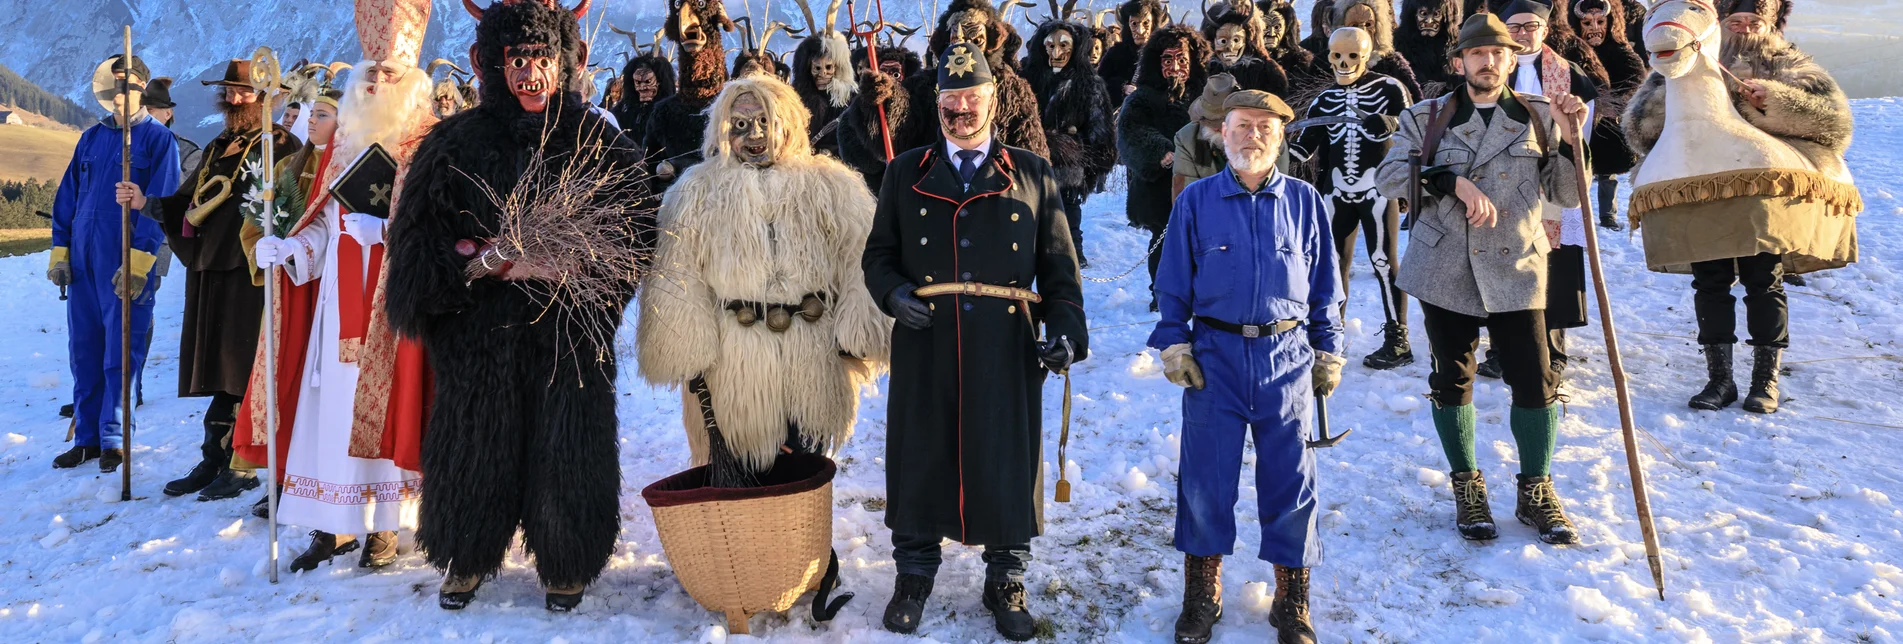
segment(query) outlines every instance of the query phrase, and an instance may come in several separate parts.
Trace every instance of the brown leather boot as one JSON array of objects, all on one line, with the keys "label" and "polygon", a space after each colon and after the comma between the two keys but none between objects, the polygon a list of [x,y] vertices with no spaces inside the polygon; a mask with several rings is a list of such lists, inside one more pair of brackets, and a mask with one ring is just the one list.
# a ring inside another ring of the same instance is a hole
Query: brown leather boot
[{"label": "brown leather boot", "polygon": [[1277,629],[1277,644],[1315,644],[1315,633],[1309,618],[1309,587],[1310,569],[1276,565],[1274,569],[1276,578],[1276,591],[1269,618],[1270,625]]},{"label": "brown leather boot", "polygon": [[1539,539],[1545,543],[1557,545],[1570,545],[1578,543],[1579,539],[1575,527],[1565,513],[1562,502],[1556,492],[1550,476],[1528,477],[1523,475],[1519,477],[1519,485],[1515,516],[1524,524],[1535,527],[1539,532]]},{"label": "brown leather boot", "polygon": [[1456,528],[1464,539],[1484,541],[1497,538],[1498,534],[1490,509],[1485,478],[1478,470],[1470,472],[1455,472],[1450,476],[1457,513]]},{"label": "brown leather boot", "polygon": [[379,568],[389,565],[397,558],[397,535],[395,531],[372,532],[364,538],[365,544],[359,563],[359,568]]},{"label": "brown leather boot", "polygon": [[1175,641],[1179,644],[1204,644],[1211,639],[1213,626],[1220,620],[1223,611],[1221,577],[1222,555],[1202,556],[1186,555],[1184,566],[1185,584],[1183,596],[1183,607],[1175,626]]},{"label": "brown leather boot", "polygon": [[452,574],[445,577],[439,588],[439,607],[448,610],[459,610],[471,603],[476,592],[483,583],[483,578],[478,575],[460,576]]}]

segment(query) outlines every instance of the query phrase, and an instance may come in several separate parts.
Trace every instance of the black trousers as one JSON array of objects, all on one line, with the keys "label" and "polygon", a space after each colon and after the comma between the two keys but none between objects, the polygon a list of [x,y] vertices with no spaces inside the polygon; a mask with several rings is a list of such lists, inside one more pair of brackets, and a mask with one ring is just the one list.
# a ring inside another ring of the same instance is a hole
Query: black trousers
[{"label": "black trousers", "polygon": [[1082,221],[1084,215],[1083,207],[1089,195],[1086,188],[1060,188],[1060,194],[1065,208],[1067,220],[1075,251],[1081,263],[1084,256],[1083,226]]},{"label": "black trousers", "polygon": [[[898,573],[919,575],[934,579],[942,560],[941,547],[943,538],[938,536],[924,537],[894,532],[893,537],[895,568]],[[983,546],[984,550],[981,558],[986,565],[986,582],[1023,582],[1032,556],[1030,544],[1019,544],[1006,546],[994,545]]]},{"label": "black trousers", "polygon": [[1331,226],[1340,273],[1344,318],[1346,310],[1353,263],[1352,251],[1358,230],[1365,229],[1367,233],[1365,243],[1366,251],[1381,289],[1380,295],[1386,322],[1405,326],[1407,318],[1407,295],[1394,285],[1398,270],[1398,235],[1399,219],[1398,204],[1375,195],[1365,202],[1351,203],[1332,196],[1328,198],[1331,217]]},{"label": "black trousers", "polygon": [[1149,249],[1147,255],[1147,264],[1149,275],[1151,279],[1151,290],[1154,300],[1155,284],[1155,278],[1160,265],[1162,250],[1161,245],[1166,227],[1159,227],[1153,228],[1145,227],[1150,233]]},{"label": "black trousers", "polygon": [[1736,334],[1736,297],[1730,292],[1734,284],[1743,283],[1746,322],[1752,346],[1788,348],[1788,304],[1782,281],[1784,270],[1781,255],[1763,253],[1752,256],[1692,263],[1691,267],[1693,276],[1694,304],[1699,333],[1698,342],[1703,345],[1734,344],[1738,341]]},{"label": "black trousers", "polygon": [[222,468],[230,465],[233,453],[232,442],[238,404],[242,403],[242,397],[223,392],[215,392],[211,397],[211,401],[204,415],[205,434],[201,442],[201,457],[203,461],[215,464]]},{"label": "black trousers", "polygon": [[1499,313],[1478,317],[1456,313],[1422,301],[1423,319],[1433,360],[1429,381],[1432,397],[1437,405],[1446,407],[1470,404],[1476,367],[1475,354],[1481,328],[1485,326],[1499,357],[1504,381],[1512,390],[1512,406],[1530,409],[1544,408],[1556,400],[1557,376],[1551,371],[1548,339],[1543,310],[1527,310]]}]

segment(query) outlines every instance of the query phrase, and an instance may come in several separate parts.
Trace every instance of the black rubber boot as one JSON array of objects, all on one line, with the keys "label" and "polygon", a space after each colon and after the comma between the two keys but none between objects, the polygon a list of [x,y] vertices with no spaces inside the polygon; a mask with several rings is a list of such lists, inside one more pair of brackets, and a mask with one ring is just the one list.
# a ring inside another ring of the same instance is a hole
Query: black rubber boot
[{"label": "black rubber boot", "polygon": [[200,462],[185,477],[168,482],[163,490],[165,495],[174,497],[199,492],[216,480],[222,469],[218,464],[205,462]]},{"label": "black rubber boot", "polygon": [[478,576],[464,576],[448,575],[439,587],[439,607],[446,610],[461,610],[471,603],[476,593],[484,581]]},{"label": "black rubber boot", "polygon": [[1184,567],[1185,581],[1182,610],[1175,625],[1175,641],[1179,644],[1204,644],[1211,640],[1213,627],[1221,618],[1223,612],[1221,576],[1222,555],[1204,557],[1186,555]]},{"label": "black rubber boot", "polygon": [[1726,408],[1738,400],[1738,389],[1733,376],[1733,358],[1734,346],[1727,344],[1704,345],[1703,351],[1706,358],[1708,382],[1702,390],[1691,398],[1688,404],[1692,409],[1714,411]]},{"label": "black rubber boot", "polygon": [[1484,475],[1479,471],[1466,472],[1454,472],[1451,476],[1454,498],[1457,510],[1456,528],[1464,539],[1479,541],[1496,539],[1498,535],[1496,525],[1492,517]]},{"label": "black rubber boot", "polygon": [[995,628],[1000,635],[1012,641],[1029,641],[1035,636],[1035,619],[1028,609],[1027,593],[1022,583],[1014,581],[986,581],[982,604],[993,613]]},{"label": "black rubber boot", "polygon": [[550,612],[558,612],[562,613],[571,612],[580,605],[584,597],[585,585],[578,585],[571,586],[551,587],[545,588],[545,609]]},{"label": "black rubber boot", "polygon": [[1382,347],[1364,358],[1364,366],[1371,369],[1382,370],[1393,369],[1413,363],[1415,359],[1412,353],[1407,329],[1404,325],[1390,322],[1383,325],[1384,343]]},{"label": "black rubber boot", "polygon": [[201,491],[197,498],[201,502],[236,498],[245,492],[260,487],[261,483],[254,474],[237,470],[225,469],[216,480]]},{"label": "black rubber boot", "polygon": [[934,586],[934,578],[918,575],[901,573],[896,576],[894,593],[885,610],[883,621],[885,628],[889,631],[901,634],[913,634],[918,628],[921,621],[924,604],[931,594]]},{"label": "black rubber boot", "polygon": [[1522,523],[1537,528],[1541,542],[1556,545],[1569,545],[1578,543],[1578,536],[1574,526],[1564,512],[1563,505],[1554,488],[1550,476],[1530,477],[1521,475],[1518,479],[1519,483],[1515,516]]},{"label": "black rubber boot", "polygon": [[397,557],[397,534],[394,530],[369,533],[364,540],[365,544],[358,564],[360,568],[381,568],[394,562]]},{"label": "black rubber boot", "polygon": [[1750,390],[1742,405],[1745,411],[1764,414],[1775,413],[1779,407],[1780,399],[1778,385],[1781,366],[1781,349],[1774,347],[1753,347],[1753,369]]},{"label": "black rubber boot", "polygon": [[329,561],[336,556],[345,554],[357,550],[360,546],[358,540],[354,538],[344,541],[329,533],[313,530],[308,534],[313,538],[309,548],[292,560],[289,568],[292,573],[313,571],[321,564]]},{"label": "black rubber boot", "polygon": [[103,473],[110,473],[116,471],[119,466],[123,464],[124,460],[124,452],[118,448],[107,448],[100,451],[98,463],[99,471]]},{"label": "black rubber boot", "polygon": [[101,453],[100,447],[93,447],[76,446],[55,457],[52,462],[54,469],[68,469],[77,467],[82,464],[99,458]]},{"label": "black rubber boot", "polygon": [[1269,622],[1277,631],[1277,644],[1314,644],[1316,637],[1309,615],[1309,569],[1276,565],[1274,569],[1276,578],[1276,593],[1270,611]]}]

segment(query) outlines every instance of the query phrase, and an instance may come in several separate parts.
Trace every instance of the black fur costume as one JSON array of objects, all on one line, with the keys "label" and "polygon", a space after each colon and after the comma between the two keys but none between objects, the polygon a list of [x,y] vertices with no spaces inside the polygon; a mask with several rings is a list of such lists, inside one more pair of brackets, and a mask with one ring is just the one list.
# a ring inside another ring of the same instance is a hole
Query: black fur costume
[{"label": "black fur costume", "polygon": [[1275,61],[1283,70],[1289,87],[1302,87],[1318,85],[1333,76],[1319,74],[1313,54],[1301,45],[1301,22],[1295,8],[1286,0],[1258,0],[1257,7],[1262,20],[1265,35],[1270,32],[1280,33],[1280,37],[1270,41],[1265,38],[1265,44],[1270,59]]},{"label": "black fur costume", "polygon": [[[493,236],[499,214],[476,180],[505,195],[519,184],[529,157],[539,146],[552,164],[577,156],[601,158],[617,167],[639,167],[638,150],[605,120],[590,112],[580,93],[588,78],[578,73],[587,53],[574,16],[565,10],[531,2],[495,3],[483,12],[471,54],[483,93],[481,104],[437,123],[415,152],[389,232],[386,312],[395,331],[421,341],[435,375],[433,403],[421,450],[424,495],[416,538],[432,565],[458,576],[484,576],[499,569],[519,527],[545,586],[569,586],[593,581],[607,564],[619,530],[619,472],[617,455],[614,347],[595,347],[577,329],[587,325],[617,326],[635,285],[627,282],[616,295],[622,305],[603,309],[580,308],[530,293],[530,288],[493,278],[467,279],[456,242]],[[525,112],[509,90],[503,70],[505,45],[544,43],[559,50],[564,89],[541,115]],[[600,199],[639,199],[645,196],[637,178]],[[651,231],[652,220],[634,224]]]},{"label": "black fur costume", "polygon": [[[852,58],[855,70],[865,70],[858,73],[860,91],[841,114],[837,135],[837,144],[841,160],[864,176],[876,198],[882,182],[886,161],[876,105],[884,104],[887,118],[894,128],[892,133],[894,155],[903,151],[902,142],[910,140],[911,134],[901,129],[912,121],[909,114],[911,101],[909,96],[901,90],[900,83],[883,74],[865,69],[867,63],[864,46],[855,49]],[[906,48],[881,46],[877,51],[882,66],[899,60],[905,79],[917,75],[923,68],[919,55]]]},{"label": "black fur costume", "polygon": [[[648,157],[658,170],[661,163],[670,163],[676,177],[700,161],[700,151],[707,122],[704,112],[728,79],[722,32],[736,29],[719,0],[711,0],[704,3],[697,12],[706,41],[699,51],[692,53],[680,51],[678,59],[678,85],[675,94],[656,102],[651,111],[643,145]],[[696,10],[693,1],[670,0],[671,11],[664,25],[666,38],[678,44],[681,40],[679,12]],[[657,178],[656,193],[662,192],[671,181]]]},{"label": "black fur costume", "polygon": [[[673,95],[676,90],[676,80],[672,63],[658,54],[650,53],[631,59],[624,68],[621,77],[624,86],[618,103],[610,110],[629,138],[640,143],[645,137],[652,109],[658,102]],[[645,102],[640,101],[638,95],[632,88],[628,80],[635,70],[646,69],[653,73],[658,86],[653,100]]]},{"label": "black fur costume", "polygon": [[[1448,52],[1457,41],[1459,28],[1464,18],[1458,0],[1403,0],[1400,12],[1400,22],[1394,36],[1395,48],[1409,64],[1424,95],[1413,97],[1416,101],[1438,97],[1458,86],[1461,78],[1452,72]],[[1442,18],[1439,33],[1431,37],[1421,34],[1418,14],[1424,8],[1437,8]]]},{"label": "black fur costume", "polygon": [[1215,47],[1219,30],[1226,25],[1241,25],[1245,31],[1245,43],[1242,54],[1234,64],[1224,64],[1218,55],[1213,55],[1208,64],[1207,74],[1229,73],[1236,78],[1238,89],[1266,91],[1283,97],[1288,94],[1288,78],[1282,66],[1270,56],[1263,39],[1263,22],[1257,19],[1255,6],[1245,2],[1238,7],[1225,3],[1217,4],[1206,13],[1202,25],[1202,34],[1206,42]]},{"label": "black fur costume", "polygon": [[1089,28],[1082,23],[1050,20],[1041,24],[1031,39],[1024,74],[1038,100],[1051,165],[1066,208],[1074,244],[1082,257],[1082,207],[1089,194],[1102,190],[1104,179],[1117,163],[1113,114],[1108,91],[1087,60],[1087,53],[1074,48],[1066,66],[1060,70],[1052,70],[1044,41],[1058,30],[1068,31],[1075,43],[1088,43]]},{"label": "black fur costume", "polygon": [[[808,126],[808,135],[813,141],[814,152],[838,157],[839,153],[838,120],[845,110],[845,105],[834,106],[828,92],[819,88],[811,72],[812,61],[822,54],[822,37],[806,37],[794,50],[790,83],[811,116]],[[842,81],[851,78],[851,69],[835,69],[835,81]]]},{"label": "black fur costume", "polygon": [[[1635,156],[1625,141],[1620,118],[1627,100],[1643,82],[1648,71],[1643,60],[1625,37],[1627,16],[1621,0],[1587,0],[1582,4],[1597,9],[1603,7],[1606,13],[1607,35],[1599,45],[1592,47],[1596,56],[1606,71],[1608,83],[1601,95],[1603,99],[1598,107],[1589,145],[1593,173],[1604,178],[1628,172],[1634,166]],[[1579,31],[1579,16],[1577,9],[1566,16],[1574,31]]]},{"label": "black fur costume", "polygon": [[1117,8],[1118,21],[1122,27],[1119,41],[1104,52],[1096,69],[1110,94],[1112,104],[1121,107],[1126,97],[1125,86],[1133,83],[1136,76],[1142,47],[1136,43],[1130,21],[1137,16],[1146,13],[1153,17],[1153,31],[1160,31],[1166,14],[1159,0],[1127,0]]},{"label": "black fur costume", "polygon": [[[1143,49],[1136,80],[1137,88],[1126,100],[1117,119],[1117,147],[1128,178],[1126,213],[1130,225],[1149,231],[1152,236],[1149,257],[1149,270],[1153,282],[1160,257],[1161,245],[1157,242],[1167,225],[1172,208],[1172,169],[1162,164],[1163,157],[1174,152],[1174,134],[1190,122],[1188,107],[1200,94],[1206,79],[1205,64],[1210,55],[1210,47],[1194,29],[1180,25],[1172,25],[1153,34]],[[1181,88],[1173,88],[1163,74],[1160,61],[1164,51],[1176,47],[1186,48],[1190,61],[1190,76]]]}]

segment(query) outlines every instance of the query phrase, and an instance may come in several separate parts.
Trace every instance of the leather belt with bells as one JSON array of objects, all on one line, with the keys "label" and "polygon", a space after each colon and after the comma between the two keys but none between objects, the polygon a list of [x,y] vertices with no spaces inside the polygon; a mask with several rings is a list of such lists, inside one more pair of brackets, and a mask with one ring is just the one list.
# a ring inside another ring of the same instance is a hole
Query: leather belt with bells
[{"label": "leather belt with bells", "polygon": [[795,314],[809,323],[817,322],[824,314],[827,308],[827,296],[822,293],[809,293],[797,304],[770,304],[740,300],[730,301],[725,308],[734,313],[736,321],[744,327],[750,327],[763,319],[770,330],[776,333],[783,333],[791,327]]}]

